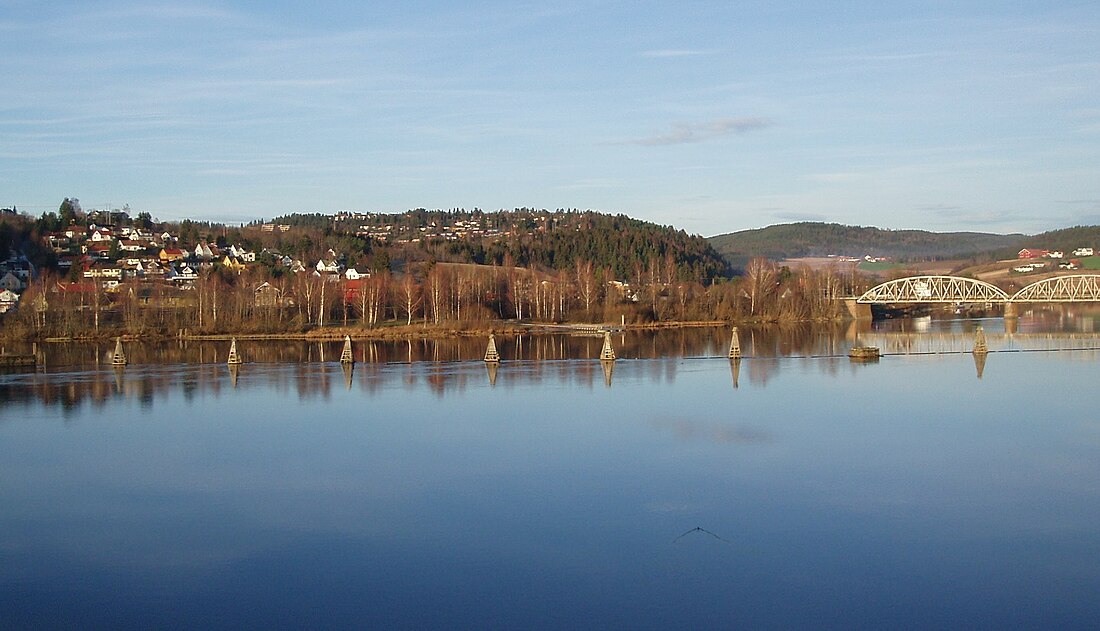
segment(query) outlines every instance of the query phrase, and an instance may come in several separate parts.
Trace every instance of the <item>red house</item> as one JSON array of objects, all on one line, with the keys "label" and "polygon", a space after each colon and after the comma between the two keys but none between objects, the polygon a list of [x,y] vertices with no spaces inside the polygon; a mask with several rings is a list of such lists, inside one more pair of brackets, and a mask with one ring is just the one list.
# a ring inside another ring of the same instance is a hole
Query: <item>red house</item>
[{"label": "red house", "polygon": [[1024,248],[1019,251],[1018,256],[1019,259],[1028,259],[1041,258],[1047,255],[1049,251],[1029,248]]}]

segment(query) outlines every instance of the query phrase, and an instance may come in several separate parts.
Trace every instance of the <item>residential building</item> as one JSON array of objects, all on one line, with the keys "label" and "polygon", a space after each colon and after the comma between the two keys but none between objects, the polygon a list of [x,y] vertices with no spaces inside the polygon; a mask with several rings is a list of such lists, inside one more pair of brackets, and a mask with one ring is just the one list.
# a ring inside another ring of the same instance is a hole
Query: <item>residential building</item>
[{"label": "residential building", "polygon": [[1020,259],[1027,259],[1040,258],[1046,256],[1049,252],[1046,250],[1027,248],[1019,250],[1018,257]]}]

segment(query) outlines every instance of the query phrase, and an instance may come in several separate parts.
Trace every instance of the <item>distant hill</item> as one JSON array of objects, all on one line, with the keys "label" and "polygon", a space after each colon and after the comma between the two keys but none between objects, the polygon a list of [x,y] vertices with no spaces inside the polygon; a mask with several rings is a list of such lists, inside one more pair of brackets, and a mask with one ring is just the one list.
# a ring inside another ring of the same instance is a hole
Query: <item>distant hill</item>
[{"label": "distant hill", "polygon": [[[1054,233],[1031,236],[1019,234],[1004,235],[975,232],[959,232],[941,233],[919,230],[895,230],[817,222],[802,222],[741,231],[710,237],[710,244],[735,267],[740,267],[751,258],[759,256],[774,259],[835,255],[862,256],[887,256],[903,260],[928,260],[962,258],[985,255],[1012,253],[1028,244],[1038,247],[1069,247],[1051,245]],[[1064,235],[1067,241],[1084,239],[1084,232]],[[1100,239],[1100,227],[1068,229],[1072,231],[1094,230]]]},{"label": "distant hill", "polygon": [[[1063,251],[1067,254],[1080,247],[1089,247],[1100,250],[1100,226],[1078,226],[1050,231],[1031,236],[1024,236],[1019,247],[1024,247]],[[1005,257],[1014,255],[1018,249],[1001,252]]]}]

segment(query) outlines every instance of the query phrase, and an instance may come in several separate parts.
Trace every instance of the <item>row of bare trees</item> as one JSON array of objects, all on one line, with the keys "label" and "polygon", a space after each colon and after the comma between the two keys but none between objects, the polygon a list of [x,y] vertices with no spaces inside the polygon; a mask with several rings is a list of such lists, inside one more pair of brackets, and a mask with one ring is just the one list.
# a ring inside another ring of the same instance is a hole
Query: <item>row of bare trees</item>
[{"label": "row of bare trees", "polygon": [[621,283],[588,261],[577,261],[571,270],[541,272],[522,268],[431,263],[394,275],[385,271],[353,281],[306,272],[275,277],[260,267],[240,272],[205,269],[189,288],[176,288],[162,282],[125,282],[108,291],[98,282],[67,283],[42,275],[24,293],[19,310],[5,317],[1,324],[8,334],[18,330],[37,336],[62,335],[66,336],[103,335],[117,332],[173,334],[181,330],[200,332],[282,332],[334,325],[376,327],[389,323],[462,326],[502,319],[554,322],[660,321],[725,320],[810,320],[839,318],[844,307],[837,298],[857,292],[862,282],[858,276],[831,268],[793,272],[762,259],[751,261],[742,277],[708,286],[682,280],[660,259],[638,266],[630,283]]}]

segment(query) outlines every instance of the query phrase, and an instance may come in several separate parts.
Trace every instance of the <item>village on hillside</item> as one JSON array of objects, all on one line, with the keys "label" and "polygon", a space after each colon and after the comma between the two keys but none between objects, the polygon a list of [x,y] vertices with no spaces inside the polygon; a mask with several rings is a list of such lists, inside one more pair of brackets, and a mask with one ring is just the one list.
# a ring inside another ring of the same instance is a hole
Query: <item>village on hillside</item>
[{"label": "village on hillside", "polygon": [[[640,294],[618,274],[649,249],[648,266],[635,268],[654,289],[652,305],[671,301],[670,285],[694,269],[718,269],[714,262],[695,263],[696,251],[706,256],[704,239],[628,218],[573,211],[537,211],[526,209],[495,213],[415,210],[399,214],[341,212],[334,215],[291,215],[284,219],[231,228],[219,224],[159,223],[143,212],[133,218],[124,210],[94,210],[84,213],[67,198],[60,213],[45,213],[39,220],[11,211],[27,235],[18,247],[8,238],[0,260],[0,314],[16,311],[32,286],[33,310],[96,311],[95,326],[98,331],[100,310],[120,312],[128,305],[159,310],[182,307],[198,313],[197,323],[218,319],[219,303],[235,302],[241,314],[248,309],[300,312],[298,321],[322,325],[340,315],[373,324],[386,319],[468,318],[477,313],[561,319],[569,309],[581,304],[589,315],[597,301],[640,302]],[[591,230],[598,223],[622,222],[628,228]],[[697,249],[676,253],[677,239]],[[567,248],[586,247],[585,261]],[[628,247],[617,247],[613,239],[629,239]],[[540,247],[531,240],[541,238],[551,243]],[[571,234],[590,238],[586,246]]]},{"label": "village on hillside", "polygon": [[[101,310],[121,312],[126,306],[191,309],[199,325],[225,315],[225,305],[232,301],[242,322],[251,310],[295,311],[304,326],[352,317],[370,325],[389,319],[439,321],[489,316],[562,320],[572,310],[586,319],[602,317],[609,306],[635,304],[641,321],[695,313],[699,318],[729,313],[753,316],[786,311],[794,317],[831,313],[822,297],[854,292],[859,284],[886,273],[908,273],[936,264],[903,264],[883,255],[823,257],[807,270],[804,259],[749,265],[731,287],[708,288],[691,278],[672,256],[634,256],[632,267],[622,264],[623,245],[650,248],[672,228],[649,227],[617,244],[607,241],[579,246],[569,235],[593,235],[596,221],[637,221],[579,212],[519,210],[507,213],[414,210],[399,214],[341,212],[334,215],[298,215],[229,229],[219,224],[159,223],[143,212],[132,218],[126,210],[63,211],[36,220],[11,211],[4,212],[35,224],[32,241],[0,250],[0,314],[17,311],[28,294],[34,311],[44,312],[51,307],[80,312]],[[1012,282],[1011,276],[1094,268],[1098,259],[1092,247],[1078,247],[1068,257],[1061,251],[1024,247],[1016,260],[972,269],[975,277]],[[532,243],[541,237],[551,244],[537,252]],[[790,275],[819,274],[810,284]],[[529,260],[513,262],[510,252],[529,255]],[[611,263],[609,256],[620,257],[618,272]]]}]

